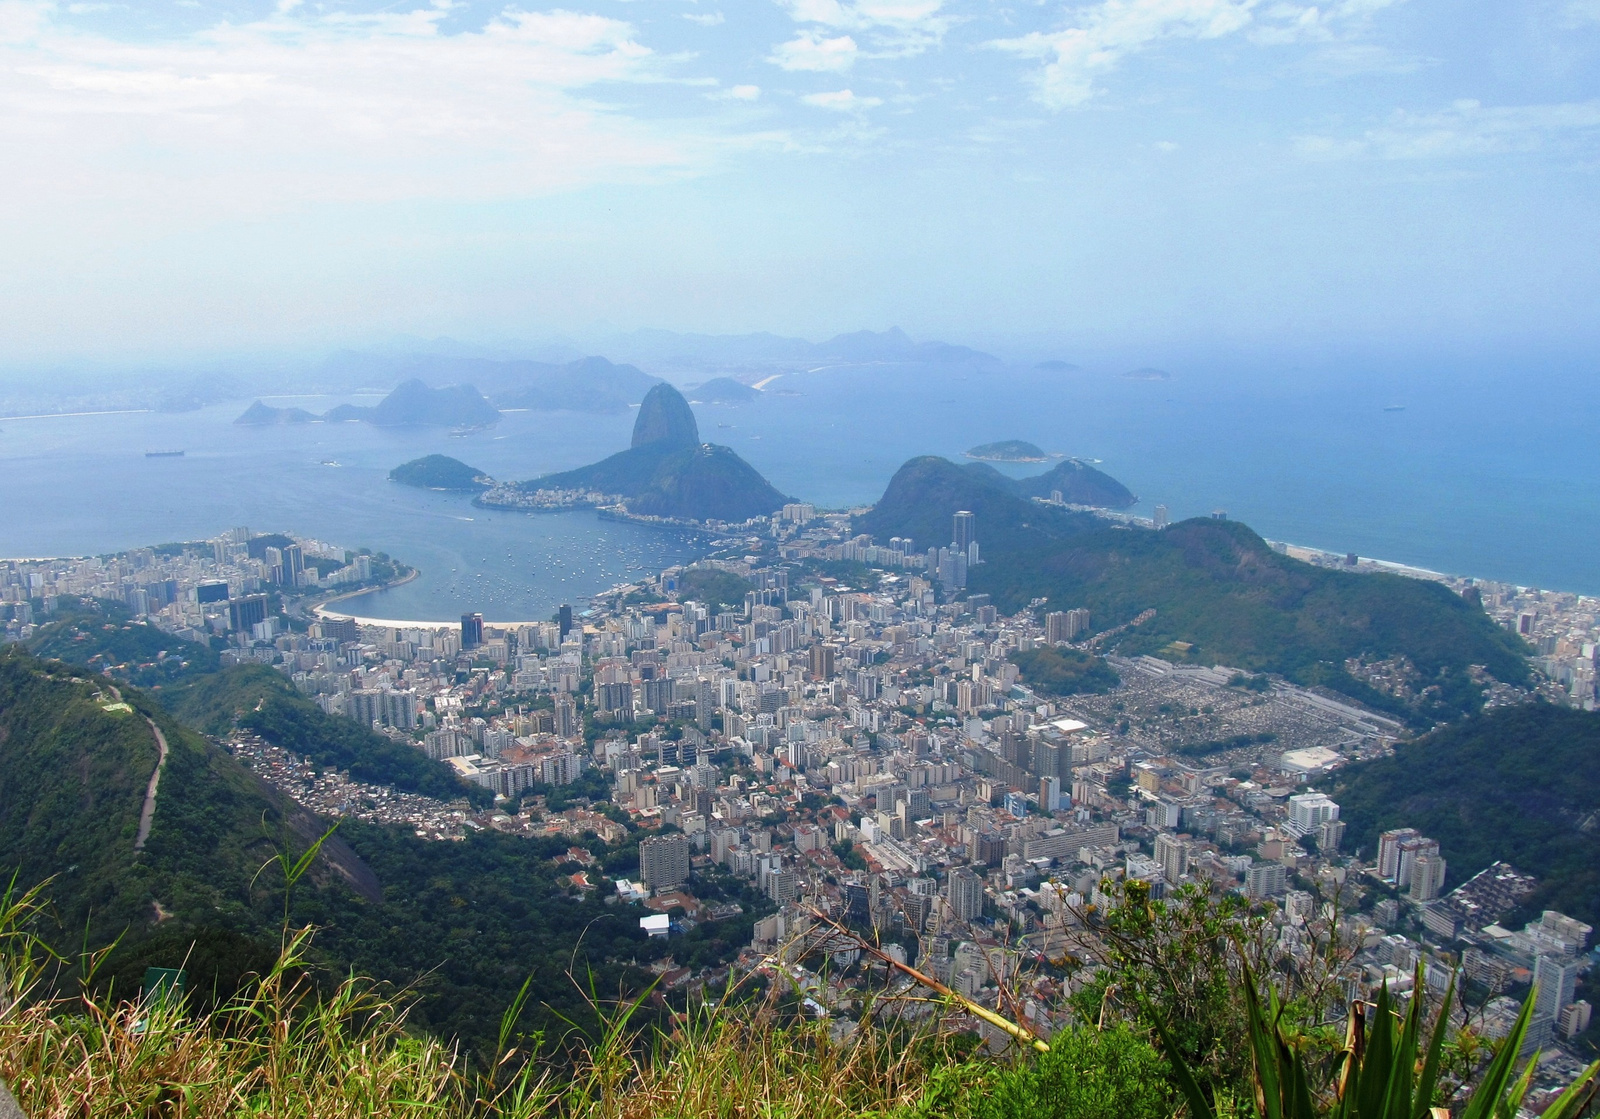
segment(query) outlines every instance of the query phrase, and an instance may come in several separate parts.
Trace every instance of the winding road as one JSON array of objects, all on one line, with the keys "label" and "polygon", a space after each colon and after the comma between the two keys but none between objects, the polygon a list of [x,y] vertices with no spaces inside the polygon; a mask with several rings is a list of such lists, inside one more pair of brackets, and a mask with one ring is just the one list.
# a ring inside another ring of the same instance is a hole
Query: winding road
[{"label": "winding road", "polygon": [[168,745],[163,734],[153,721],[147,718],[147,722],[154,735],[158,748],[158,760],[157,765],[149,781],[143,804],[134,848],[135,852],[143,850],[152,826],[158,788],[163,766],[168,756]]}]

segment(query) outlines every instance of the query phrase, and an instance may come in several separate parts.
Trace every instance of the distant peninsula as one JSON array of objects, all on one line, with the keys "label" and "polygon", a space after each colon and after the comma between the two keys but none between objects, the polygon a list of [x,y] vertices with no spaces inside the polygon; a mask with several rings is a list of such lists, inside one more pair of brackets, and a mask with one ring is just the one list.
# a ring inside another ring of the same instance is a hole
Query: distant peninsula
[{"label": "distant peninsula", "polygon": [[391,481],[419,488],[455,492],[480,492],[491,487],[495,483],[485,473],[452,457],[434,454],[407,462],[391,470],[389,476]]},{"label": "distant peninsula", "polygon": [[498,421],[501,413],[470,384],[449,385],[435,390],[417,378],[400,384],[376,406],[340,405],[319,416],[299,408],[273,408],[258,400],[234,421],[237,425],[262,426],[316,422],[337,422],[360,421],[380,426],[446,426],[468,428],[485,426]]},{"label": "distant peninsula", "polygon": [[572,493],[618,498],[631,514],[676,519],[738,522],[770,513],[793,499],[781,494],[731,448],[700,442],[697,423],[687,400],[673,386],[661,381],[647,393],[640,407],[629,448],[588,466],[490,490],[477,500],[488,507],[536,508],[570,504]]},{"label": "distant peninsula", "polygon": [[982,461],[1021,462],[1045,462],[1050,458],[1042,449],[1032,443],[1020,440],[1005,440],[997,442],[988,443],[972,448],[965,452],[966,457]]},{"label": "distant peninsula", "polygon": [[1050,372],[1074,372],[1079,370],[1080,366],[1058,359],[1051,359],[1037,363],[1034,369]]},{"label": "distant peninsula", "polygon": [[690,390],[696,400],[708,403],[742,403],[754,400],[761,396],[761,392],[730,377],[719,377],[701,384]]}]

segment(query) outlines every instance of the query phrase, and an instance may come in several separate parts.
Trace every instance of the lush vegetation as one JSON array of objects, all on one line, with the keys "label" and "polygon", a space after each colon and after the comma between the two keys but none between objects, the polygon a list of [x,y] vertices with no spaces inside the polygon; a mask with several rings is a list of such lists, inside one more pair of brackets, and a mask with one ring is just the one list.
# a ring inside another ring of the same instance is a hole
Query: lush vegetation
[{"label": "lush vegetation", "polygon": [[259,665],[239,665],[200,678],[166,701],[179,717],[208,734],[223,735],[236,726],[259,733],[268,742],[307,757],[320,766],[348,771],[353,779],[445,799],[470,797],[485,803],[487,790],[462,784],[448,765],[428,759],[417,747],[383,737],[349,719],[325,713],[274,669]]},{"label": "lush vegetation", "polygon": [[[274,904],[269,887],[252,892],[252,878],[275,844],[301,842],[314,827],[296,810],[289,810],[230,758],[130,687],[121,690],[129,710],[117,710],[106,681],[79,676],[77,670],[10,651],[0,656],[0,865],[16,870],[26,886],[54,877],[53,900],[65,941],[88,933],[109,938],[130,927],[140,933],[170,919],[251,930],[271,915]],[[143,852],[135,853],[134,845],[147,784],[159,757],[151,723],[160,728],[169,746],[150,835]]]},{"label": "lush vegetation", "polygon": [[1393,756],[1340,770],[1330,794],[1340,803],[1349,830],[1346,845],[1373,852],[1381,830],[1408,825],[1439,841],[1447,859],[1447,887],[1453,887],[1499,859],[1541,879],[1538,892],[1526,903],[1530,912],[1552,907],[1592,924],[1600,924],[1600,835],[1593,823],[1600,808],[1600,715],[1537,703],[1491,710],[1398,746]]},{"label": "lush vegetation", "polygon": [[1022,681],[1043,695],[1062,696],[1090,693],[1099,694],[1110,691],[1120,683],[1119,677],[1102,658],[1076,650],[1043,646],[1032,650],[1015,652],[1009,658],[1021,671]]},{"label": "lush vegetation", "polygon": [[[880,540],[909,535],[922,547],[948,542],[955,510],[973,510],[985,563],[969,573],[970,590],[989,593],[1008,612],[1045,597],[1052,609],[1087,607],[1099,632],[1122,626],[1150,609],[1156,616],[1116,637],[1116,649],[1130,655],[1149,653],[1204,664],[1226,664],[1254,673],[1276,673],[1304,685],[1324,685],[1423,728],[1481,707],[1482,691],[1469,670],[1479,665],[1500,681],[1522,684],[1530,677],[1523,642],[1494,624],[1482,610],[1439,584],[1383,574],[1358,574],[1317,567],[1280,555],[1242,523],[1206,519],[1188,520],[1161,532],[1133,530],[1026,500],[994,480],[1003,477],[982,463],[962,468],[936,457],[922,457],[902,465],[873,511],[857,519],[857,528]],[[1418,695],[1406,700],[1378,691],[1346,670],[1349,659],[1381,660],[1404,655],[1424,679]]]},{"label": "lush vegetation", "polygon": [[713,613],[726,609],[742,610],[746,594],[751,588],[750,580],[732,573],[711,567],[691,567],[683,572],[679,579],[678,597],[685,601],[693,600],[705,604]]},{"label": "lush vegetation", "polygon": [[392,481],[413,487],[462,492],[480,492],[490,485],[483,472],[452,457],[435,454],[409,461],[391,470],[389,476]]},{"label": "lush vegetation", "polygon": [[1118,480],[1080,460],[1069,459],[1059,463],[1044,474],[1018,479],[1008,479],[1012,491],[1024,497],[1050,498],[1054,492],[1060,492],[1064,501],[1068,503],[1116,509],[1123,509],[1135,504],[1138,498]]},{"label": "lush vegetation", "polygon": [[1044,451],[1036,445],[1022,440],[1003,440],[973,447],[964,453],[972,459],[985,460],[1023,462],[1045,462],[1048,457]]},{"label": "lush vegetation", "polygon": [[867,513],[855,520],[855,531],[870,534],[882,544],[894,536],[910,537],[918,550],[948,545],[953,537],[953,513],[965,510],[975,513],[977,536],[985,558],[991,560],[1011,552],[1098,529],[1102,523],[1090,514],[1074,513],[1032,502],[1010,491],[999,472],[982,463],[961,467],[933,455],[911,459],[895,473],[879,502]]},{"label": "lush vegetation", "polygon": [[[1152,608],[1156,616],[1118,637],[1116,647],[1127,655],[1151,654],[1203,664],[1226,664],[1254,673],[1274,672],[1303,685],[1323,685],[1423,727],[1477,709],[1483,694],[1468,670],[1479,665],[1500,681],[1526,683],[1529,671],[1520,640],[1494,624],[1484,612],[1439,584],[1385,574],[1356,574],[1311,566],[1280,555],[1243,524],[1206,519],[1183,522],[1159,533],[1105,528],[1063,542],[1021,550],[978,568],[970,577],[973,590],[987,591],[1008,608],[1023,606],[1034,597],[1047,597],[1052,607],[1087,606],[1098,631],[1121,625]],[[1351,658],[1383,659],[1397,655],[1407,657],[1428,684],[1409,702],[1378,691],[1350,675],[1344,664]],[[1187,642],[1191,648],[1179,655],[1174,642]]]},{"label": "lush vegetation", "polygon": [[134,621],[120,604],[104,602],[87,609],[62,606],[57,619],[42,627],[29,643],[30,650],[41,657],[78,664],[145,688],[162,689],[218,669],[218,654],[208,646],[179,639],[145,623]]},{"label": "lush vegetation", "polygon": [[[291,898],[278,871],[260,873],[279,851],[299,856],[326,828],[136,690],[121,689],[131,711],[105,710],[114,700],[105,681],[77,676],[78,670],[10,651],[0,656],[0,865],[16,870],[24,888],[51,880],[52,920],[41,930],[58,950],[121,939],[101,970],[127,987],[147,966],[186,967],[198,988],[231,990],[267,957],[286,912],[295,922],[320,926],[314,958],[337,971],[352,967],[417,990],[412,1022],[480,1050],[492,1037],[495,1020],[530,972],[535,1000],[528,1021],[556,1027],[563,1018],[593,1027],[594,1012],[568,972],[610,994],[641,990],[650,978],[638,969],[668,949],[642,935],[632,908],[602,904],[595,890],[576,892],[558,883],[571,839],[532,840],[489,831],[456,843],[426,842],[397,829],[346,821],[323,846]],[[133,842],[157,750],[149,719],[162,729],[169,746],[148,844],[137,854]],[[710,966],[735,950],[712,928],[687,946]],[[230,689],[223,711],[242,694],[270,702],[272,690]],[[636,854],[626,853],[622,868],[636,870]]]},{"label": "lush vegetation", "polygon": [[[360,977],[321,978],[311,951],[314,932],[285,923],[277,952],[226,996],[132,999],[97,982],[104,958],[94,953],[60,960],[31,935],[41,898],[31,894],[0,901],[0,974],[9,1011],[0,1021],[0,1072],[36,1119],[162,1114],[347,1117],[425,1113],[449,1119],[621,1119],[649,1115],[831,1119],[842,1114],[894,1119],[1152,1119],[1178,1114],[1181,1099],[1195,1119],[1416,1119],[1466,1081],[1463,1119],[1496,1119],[1516,1113],[1528,1081],[1513,1076],[1526,1017],[1492,1058],[1468,1033],[1446,1033],[1447,1011],[1425,1025],[1419,998],[1400,1019],[1385,994],[1341,1035],[1309,1021],[1303,981],[1280,976],[1291,997],[1259,991],[1248,917],[1192,897],[1170,904],[1133,896],[1109,929],[1112,973],[1089,1012],[1045,1041],[988,1010],[981,1014],[1031,1043],[994,1058],[966,1037],[901,1021],[896,997],[859,990],[859,1023],[799,1014],[792,992],[747,981],[721,1001],[693,1003],[664,1032],[638,1012],[643,999],[610,1000],[593,987],[588,1006],[602,1026],[589,1034],[537,1027],[526,992],[510,999],[479,1054],[465,1053],[413,1030],[404,995]],[[1195,1012],[1234,1019],[1221,1034],[1238,1041],[1221,1059],[1239,1070],[1232,1078],[1191,1057],[1177,1032]],[[1593,1066],[1546,1113],[1547,1119],[1576,1119],[1595,1098]],[[1163,965],[1143,973],[1119,946],[1126,942]],[[1172,994],[1193,982],[1218,996],[1187,1001]],[[977,1005],[947,994],[942,1011],[979,1013]]]}]

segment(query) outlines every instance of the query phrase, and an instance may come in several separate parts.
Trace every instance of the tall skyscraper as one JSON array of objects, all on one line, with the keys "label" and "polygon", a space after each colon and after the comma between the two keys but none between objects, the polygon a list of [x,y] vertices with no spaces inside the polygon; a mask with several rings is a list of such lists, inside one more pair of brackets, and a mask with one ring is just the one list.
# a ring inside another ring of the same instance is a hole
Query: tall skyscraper
[{"label": "tall skyscraper", "polygon": [[1416,856],[1409,867],[1409,897],[1414,902],[1420,903],[1432,901],[1439,897],[1445,879],[1446,861],[1438,852],[1436,842],[1432,851],[1423,851]]},{"label": "tall skyscraper", "polygon": [[953,521],[953,548],[965,552],[976,539],[975,524],[975,514],[969,511],[959,511],[954,514]]},{"label": "tall skyscraper", "polygon": [[484,636],[484,628],[483,617],[481,613],[474,613],[461,615],[461,645],[463,651],[469,651],[477,648],[483,644]]},{"label": "tall skyscraper", "polygon": [[1165,880],[1170,885],[1175,885],[1188,872],[1189,850],[1187,843],[1174,834],[1164,832],[1156,835],[1154,843],[1154,858],[1161,866]]},{"label": "tall skyscraper", "polygon": [[1155,529],[1164,529],[1169,524],[1169,512],[1168,507],[1163,504],[1158,504],[1154,510],[1153,521]]},{"label": "tall skyscraper", "polygon": [[690,841],[687,835],[680,833],[644,839],[639,846],[641,878],[647,888],[653,891],[673,888],[688,880],[690,872]]},{"label": "tall skyscraper", "polygon": [[562,604],[558,611],[559,640],[564,641],[566,637],[573,627],[573,616],[571,604]]},{"label": "tall skyscraper", "polygon": [[1061,779],[1057,776],[1041,777],[1039,797],[1041,810],[1048,813],[1053,813],[1060,810],[1062,797],[1061,790]]},{"label": "tall skyscraper", "polygon": [[1046,615],[1046,641],[1052,644],[1059,644],[1074,641],[1087,632],[1089,627],[1089,610],[1082,608],[1072,610],[1051,612]]},{"label": "tall skyscraper", "polygon": [[833,646],[820,643],[812,646],[809,654],[811,675],[818,680],[831,680],[835,672],[835,650]]},{"label": "tall skyscraper", "polygon": [[1577,960],[1567,961],[1553,955],[1540,955],[1535,962],[1533,981],[1537,993],[1534,1014],[1535,1018],[1555,1018],[1565,1006],[1573,1002],[1578,968]]},{"label": "tall skyscraper", "polygon": [[554,700],[554,722],[555,732],[559,737],[566,738],[577,737],[581,732],[575,700],[571,695],[564,693],[557,693]]},{"label": "tall skyscraper", "polygon": [[957,867],[951,871],[947,882],[946,895],[952,913],[959,921],[971,921],[982,914],[984,896],[983,882],[973,871],[965,867]]},{"label": "tall skyscraper", "polygon": [[230,628],[237,632],[249,633],[256,624],[265,621],[268,601],[267,596],[263,594],[253,594],[229,601],[229,620]]},{"label": "tall skyscraper", "polygon": [[1290,823],[1303,835],[1313,833],[1326,821],[1339,819],[1340,806],[1324,794],[1314,792],[1292,796],[1288,799],[1288,814]]},{"label": "tall skyscraper", "polygon": [[1377,856],[1377,870],[1380,877],[1395,881],[1399,870],[1401,846],[1405,841],[1420,837],[1420,832],[1413,828],[1400,828],[1384,832],[1380,835]]}]

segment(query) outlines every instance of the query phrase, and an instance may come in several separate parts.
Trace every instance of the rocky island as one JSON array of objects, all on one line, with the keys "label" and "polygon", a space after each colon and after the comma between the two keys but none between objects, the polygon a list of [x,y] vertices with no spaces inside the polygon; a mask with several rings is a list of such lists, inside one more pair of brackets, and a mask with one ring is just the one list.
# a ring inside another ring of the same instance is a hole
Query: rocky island
[{"label": "rocky island", "polygon": [[495,483],[485,473],[449,456],[434,454],[410,461],[391,470],[389,476],[391,481],[414,487],[453,492],[481,492],[490,488]]},{"label": "rocky island", "polygon": [[981,461],[1024,462],[1047,462],[1050,456],[1035,444],[1021,440],[1005,440],[980,445],[972,448],[965,452],[965,457]]},{"label": "rocky island", "polygon": [[558,508],[579,505],[621,505],[632,515],[674,520],[739,522],[773,512],[791,499],[779,492],[731,448],[700,442],[697,423],[686,398],[664,381],[651,388],[641,404],[629,448],[586,467],[492,488],[477,499],[483,507]]}]

